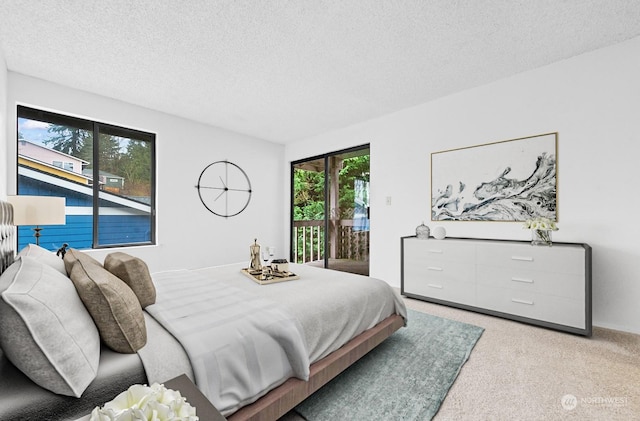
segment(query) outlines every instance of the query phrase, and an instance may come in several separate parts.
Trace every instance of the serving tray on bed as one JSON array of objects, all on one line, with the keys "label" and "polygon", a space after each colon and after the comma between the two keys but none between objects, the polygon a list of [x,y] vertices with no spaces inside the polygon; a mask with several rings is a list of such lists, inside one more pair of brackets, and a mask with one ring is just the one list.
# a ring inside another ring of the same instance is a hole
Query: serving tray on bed
[{"label": "serving tray on bed", "polygon": [[286,272],[286,276],[272,275],[264,276],[262,272],[254,274],[246,268],[240,270],[243,274],[251,279],[255,282],[261,285],[276,283],[293,280],[299,279],[299,276],[291,272]]}]

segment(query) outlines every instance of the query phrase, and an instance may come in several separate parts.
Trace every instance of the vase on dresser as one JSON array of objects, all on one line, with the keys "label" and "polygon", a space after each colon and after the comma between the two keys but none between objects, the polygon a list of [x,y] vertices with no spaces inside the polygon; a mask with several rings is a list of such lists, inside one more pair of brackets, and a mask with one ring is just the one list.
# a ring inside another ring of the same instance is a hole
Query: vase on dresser
[{"label": "vase on dresser", "polygon": [[424,222],[422,222],[422,224],[417,227],[416,230],[416,235],[418,239],[428,239],[430,235],[430,228],[424,224]]},{"label": "vase on dresser", "polygon": [[552,231],[558,230],[557,223],[548,218],[542,217],[535,217],[537,218],[525,220],[522,228],[530,230],[532,235],[531,244],[534,245],[552,246]]},{"label": "vase on dresser", "polygon": [[531,241],[532,245],[552,246],[552,230],[536,229],[531,229],[532,239]]}]

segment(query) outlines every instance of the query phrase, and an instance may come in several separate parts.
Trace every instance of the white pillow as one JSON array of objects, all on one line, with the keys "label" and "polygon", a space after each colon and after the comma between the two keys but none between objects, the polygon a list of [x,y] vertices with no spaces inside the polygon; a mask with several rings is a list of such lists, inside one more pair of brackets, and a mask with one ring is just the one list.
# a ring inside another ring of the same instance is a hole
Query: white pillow
[{"label": "white pillow", "polygon": [[65,268],[64,262],[62,258],[58,256],[53,252],[34,244],[27,244],[18,254],[18,256],[28,256],[34,258],[42,263],[52,267],[62,273],[63,275],[67,276],[67,272]]},{"label": "white pillow", "polygon": [[100,341],[97,329],[77,293],[71,280],[54,269],[28,256],[20,256],[0,277],[0,290],[2,298],[0,305],[0,344],[8,359],[29,378],[42,387],[58,394],[79,397],[96,377],[100,354]]}]

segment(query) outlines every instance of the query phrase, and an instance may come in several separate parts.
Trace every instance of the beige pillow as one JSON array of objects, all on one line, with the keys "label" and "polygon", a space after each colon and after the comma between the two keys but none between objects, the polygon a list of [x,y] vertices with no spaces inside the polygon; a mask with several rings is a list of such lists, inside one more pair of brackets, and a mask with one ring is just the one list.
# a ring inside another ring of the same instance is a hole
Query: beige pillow
[{"label": "beige pillow", "polygon": [[101,266],[87,259],[78,258],[71,269],[70,276],[82,301],[92,317],[105,344],[115,351],[123,353],[134,353],[145,345],[147,340],[146,329],[143,311],[135,294],[124,282]]},{"label": "beige pillow", "polygon": [[18,256],[28,256],[34,258],[42,263],[52,267],[66,276],[67,276],[67,273],[63,259],[55,254],[55,253],[37,245],[33,244],[27,244],[18,254]]},{"label": "beige pillow", "polygon": [[100,262],[89,255],[83,252],[76,249],[71,248],[67,250],[67,251],[64,257],[64,264],[67,274],[70,275],[73,266],[76,261],[80,260],[89,263],[97,264],[99,266],[103,266]]},{"label": "beige pillow", "polygon": [[100,339],[95,325],[79,297],[71,281],[56,270],[28,256],[20,256],[0,277],[0,290],[2,297],[0,301],[0,345],[8,358],[13,364],[38,385],[57,394],[79,397],[97,375],[100,353]]},{"label": "beige pillow", "polygon": [[143,308],[155,303],[156,297],[156,290],[146,263],[141,259],[122,252],[115,252],[107,255],[104,262],[104,268],[125,282],[134,292]]}]

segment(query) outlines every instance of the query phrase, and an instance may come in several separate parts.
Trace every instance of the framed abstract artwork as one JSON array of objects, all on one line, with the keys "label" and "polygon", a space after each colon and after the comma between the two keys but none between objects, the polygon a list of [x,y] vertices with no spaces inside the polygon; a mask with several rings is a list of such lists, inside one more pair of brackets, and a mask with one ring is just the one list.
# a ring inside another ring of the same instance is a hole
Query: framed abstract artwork
[{"label": "framed abstract artwork", "polygon": [[537,217],[544,217],[554,221],[558,221],[557,206],[557,132],[432,153],[431,158],[431,220],[436,221],[523,221]]}]

